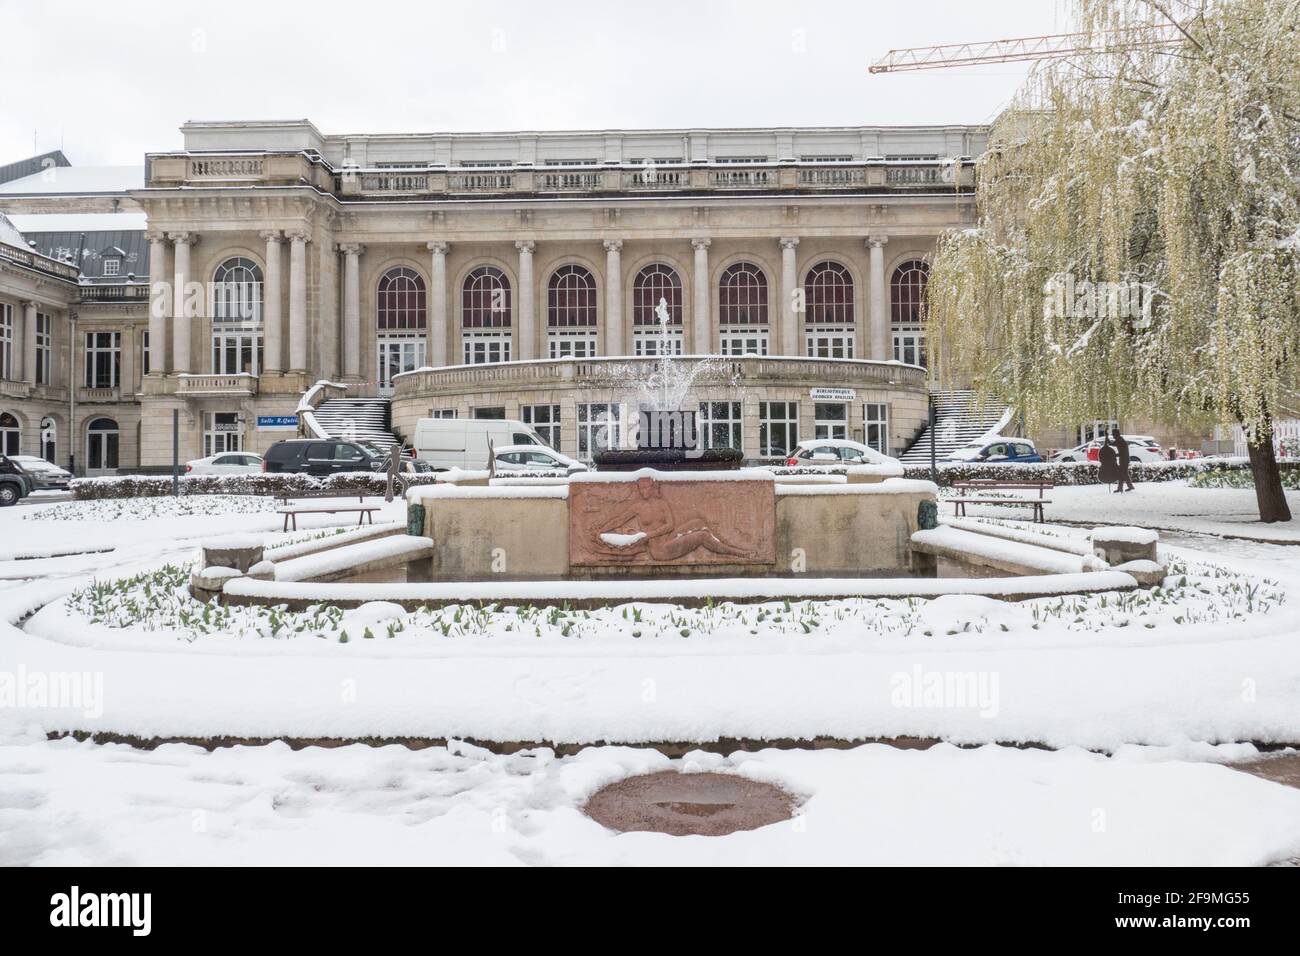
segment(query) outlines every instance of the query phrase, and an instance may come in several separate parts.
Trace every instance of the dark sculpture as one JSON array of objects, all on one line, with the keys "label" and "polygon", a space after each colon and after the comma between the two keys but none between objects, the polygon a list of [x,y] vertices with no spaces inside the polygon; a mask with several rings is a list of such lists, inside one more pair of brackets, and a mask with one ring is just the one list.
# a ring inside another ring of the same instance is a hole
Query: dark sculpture
[{"label": "dark sculpture", "polygon": [[1110,444],[1110,435],[1105,433],[1103,443],[1098,452],[1100,469],[1099,480],[1108,487],[1120,480],[1120,474],[1116,448]]},{"label": "dark sculpture", "polygon": [[1113,436],[1117,452],[1119,475],[1117,491],[1122,492],[1126,490],[1131,491],[1135,490],[1130,474],[1131,454],[1128,441],[1123,437],[1118,426],[1113,429]]}]

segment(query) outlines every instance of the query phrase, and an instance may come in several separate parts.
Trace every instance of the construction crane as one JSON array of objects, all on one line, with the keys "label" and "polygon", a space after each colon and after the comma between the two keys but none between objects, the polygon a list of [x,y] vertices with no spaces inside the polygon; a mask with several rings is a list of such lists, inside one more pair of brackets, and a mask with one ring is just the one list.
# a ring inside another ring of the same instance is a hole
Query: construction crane
[{"label": "construction crane", "polygon": [[1179,24],[1169,23],[1137,27],[1095,35],[1083,32],[977,42],[897,49],[891,50],[868,68],[872,74],[923,70],[1022,61],[1058,59],[1084,52],[1116,52],[1133,48],[1173,46],[1183,41],[1185,36]]}]

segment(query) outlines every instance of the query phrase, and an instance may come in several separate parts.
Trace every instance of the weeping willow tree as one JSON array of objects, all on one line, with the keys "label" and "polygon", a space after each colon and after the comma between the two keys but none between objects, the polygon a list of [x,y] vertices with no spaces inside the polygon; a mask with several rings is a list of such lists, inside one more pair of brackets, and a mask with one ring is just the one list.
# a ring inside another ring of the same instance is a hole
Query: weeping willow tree
[{"label": "weeping willow tree", "polygon": [[1238,422],[1246,432],[1261,521],[1290,520],[1271,438],[1274,421],[1299,415],[1297,361],[1300,356],[1300,0],[1075,0],[1079,28],[1094,39],[1088,52],[1038,68],[994,126],[988,151],[978,164],[977,226],[942,238],[932,264],[927,301],[937,377],[975,374],[974,385],[984,396],[1016,405],[1031,428],[1099,418],[1141,418],[1195,428]]}]

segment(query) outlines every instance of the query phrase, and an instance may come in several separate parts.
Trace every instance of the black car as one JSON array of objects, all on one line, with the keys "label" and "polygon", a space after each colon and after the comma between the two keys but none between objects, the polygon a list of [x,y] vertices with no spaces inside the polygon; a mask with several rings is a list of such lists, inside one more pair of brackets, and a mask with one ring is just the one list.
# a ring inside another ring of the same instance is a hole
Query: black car
[{"label": "black car", "polygon": [[302,473],[317,477],[325,477],[336,473],[365,471],[382,472],[386,467],[386,458],[362,443],[338,439],[295,439],[275,443],[264,454],[263,471],[270,473]]},{"label": "black car", "polygon": [[34,488],[34,482],[31,476],[17,463],[5,455],[0,455],[0,506],[11,506],[30,494]]}]

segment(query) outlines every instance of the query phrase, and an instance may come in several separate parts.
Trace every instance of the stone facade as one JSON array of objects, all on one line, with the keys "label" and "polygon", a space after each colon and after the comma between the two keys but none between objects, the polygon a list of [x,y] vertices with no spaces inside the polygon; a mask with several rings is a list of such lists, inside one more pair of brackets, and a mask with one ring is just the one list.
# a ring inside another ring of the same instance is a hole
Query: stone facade
[{"label": "stone facade", "polygon": [[[579,360],[634,355],[644,348],[642,271],[657,266],[673,276],[677,347],[685,355],[751,350],[788,360],[819,354],[817,362],[744,361],[743,387],[696,398],[742,402],[747,457],[758,445],[759,401],[797,402],[799,437],[813,437],[818,425],[813,388],[846,388],[844,437],[863,438],[865,404],[888,406],[889,451],[900,452],[925,417],[922,373],[885,362],[895,357],[895,274],[928,255],[939,233],[972,221],[973,157],[983,149],[986,129],[980,126],[358,136],[326,136],[302,120],[290,123],[194,123],[184,126],[185,151],[147,155],[145,187],[122,197],[123,206],[147,213],[151,290],[139,278],[111,293],[55,283],[31,292],[8,265],[0,267],[0,302],[46,301],[56,316],[54,384],[25,390],[5,382],[3,409],[22,416],[22,449],[36,454],[41,416],[54,418],[63,461],[71,431],[82,471],[88,422],[103,417],[117,424],[119,468],[166,469],[172,460],[172,411],[179,411],[181,461],[233,444],[259,452],[286,434],[257,428],[258,416],[292,416],[305,390],[320,379],[347,385],[348,396],[394,395],[393,427],[409,440],[416,418],[434,408],[468,417],[484,406],[518,417],[525,405],[559,405],[562,451],[573,453],[577,406],[589,397],[582,381],[522,382],[518,370],[581,342]],[[67,428],[69,377],[82,378],[84,332],[100,328],[121,332],[119,382],[110,388],[77,388],[74,427]],[[553,327],[556,275],[566,269],[584,274],[584,325]],[[743,263],[750,305],[761,286],[763,309],[733,328],[722,321],[736,312],[723,283]],[[483,328],[467,316],[475,276],[489,274],[505,294]],[[834,268],[841,298],[811,305],[803,298],[815,269]],[[397,275],[405,285],[398,318],[381,308],[381,284]],[[250,312],[232,317],[231,301],[252,294]],[[83,197],[86,211],[99,210],[105,197]],[[398,372],[427,366],[440,371],[393,377]],[[504,355],[511,362],[458,367]],[[18,204],[30,212],[40,201],[27,197]]]}]

